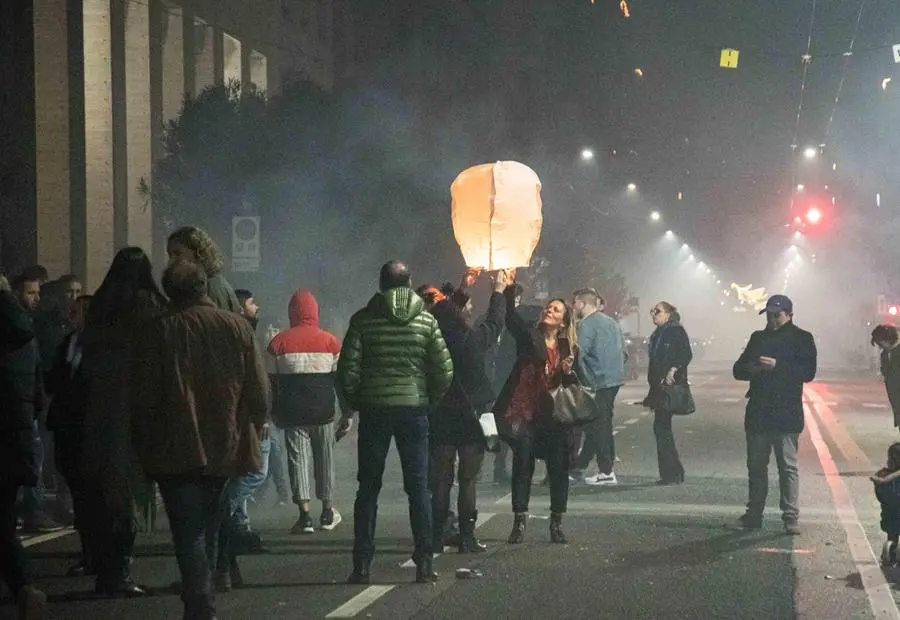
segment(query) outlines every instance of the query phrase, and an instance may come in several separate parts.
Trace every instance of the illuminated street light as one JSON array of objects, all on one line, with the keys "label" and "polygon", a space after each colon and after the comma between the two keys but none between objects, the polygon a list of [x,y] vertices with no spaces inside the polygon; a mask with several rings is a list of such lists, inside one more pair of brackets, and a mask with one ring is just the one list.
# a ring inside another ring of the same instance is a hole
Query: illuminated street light
[{"label": "illuminated street light", "polygon": [[706,266],[705,262],[701,261],[698,265],[699,268],[701,269],[705,269],[706,267]]},{"label": "illuminated street light", "polygon": [[627,186],[628,191],[632,192],[636,191],[637,187],[635,183],[629,183]]},{"label": "illuminated street light", "polygon": [[798,192],[799,191],[803,191],[805,188],[806,187],[802,184],[798,184],[796,188]]},{"label": "illuminated street light", "polygon": [[661,214],[657,211],[652,211],[650,215],[650,219],[655,222],[660,221],[661,217]]},{"label": "illuminated street light", "polygon": [[594,152],[590,149],[586,148],[581,151],[581,156],[582,160],[586,161],[590,161],[594,159]]},{"label": "illuminated street light", "polygon": [[690,254],[688,257],[688,260],[691,261],[695,260],[695,258],[694,254]]},{"label": "illuminated street light", "polygon": [[815,147],[807,147],[804,151],[804,157],[807,159],[813,159],[817,157],[818,151]]},{"label": "illuminated street light", "polygon": [[667,238],[671,238],[674,237],[674,234],[672,230],[667,230],[665,233],[665,237]]},{"label": "illuminated street light", "polygon": [[795,231],[794,235],[795,236],[793,237],[798,239],[803,237],[802,233],[799,231]]},{"label": "illuminated street light", "polygon": [[684,243],[681,247],[682,250],[688,250],[690,249],[687,243]]}]

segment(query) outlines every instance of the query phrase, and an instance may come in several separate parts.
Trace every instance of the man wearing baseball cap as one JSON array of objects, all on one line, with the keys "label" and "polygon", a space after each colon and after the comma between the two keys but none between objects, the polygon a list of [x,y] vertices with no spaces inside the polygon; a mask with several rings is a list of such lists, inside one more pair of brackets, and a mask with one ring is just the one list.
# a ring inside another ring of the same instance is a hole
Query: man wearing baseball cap
[{"label": "man wearing baseball cap", "polygon": [[798,525],[799,476],[797,466],[798,438],[804,427],[802,400],[803,383],[813,381],[816,371],[817,353],[813,335],[793,324],[793,302],[785,295],[772,295],[760,313],[767,316],[767,327],[753,333],[733,369],[734,379],[750,382],[745,418],[749,495],[746,513],[739,520],[745,529],[760,529],[768,490],[768,462],[774,449],[779,475],[780,505],[785,533],[793,535],[801,534]]}]

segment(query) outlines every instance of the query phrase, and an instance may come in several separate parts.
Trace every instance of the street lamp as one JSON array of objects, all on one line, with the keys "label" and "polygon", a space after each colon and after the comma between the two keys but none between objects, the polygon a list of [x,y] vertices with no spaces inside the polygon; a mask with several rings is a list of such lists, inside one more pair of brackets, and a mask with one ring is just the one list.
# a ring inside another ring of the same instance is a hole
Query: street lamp
[{"label": "street lamp", "polygon": [[650,219],[655,222],[659,222],[661,218],[661,214],[657,211],[653,211],[650,215]]},{"label": "street lamp", "polygon": [[594,159],[594,153],[592,149],[586,148],[581,151],[581,157],[583,161],[590,161]]},{"label": "street lamp", "polygon": [[672,230],[667,230],[665,233],[665,237],[667,238],[671,238],[674,237],[674,234]]},{"label": "street lamp", "polygon": [[632,192],[636,191],[637,187],[635,183],[629,183],[627,186],[628,191],[631,192]]},{"label": "street lamp", "polygon": [[814,147],[807,147],[804,151],[804,157],[807,159],[815,159],[819,151]]}]

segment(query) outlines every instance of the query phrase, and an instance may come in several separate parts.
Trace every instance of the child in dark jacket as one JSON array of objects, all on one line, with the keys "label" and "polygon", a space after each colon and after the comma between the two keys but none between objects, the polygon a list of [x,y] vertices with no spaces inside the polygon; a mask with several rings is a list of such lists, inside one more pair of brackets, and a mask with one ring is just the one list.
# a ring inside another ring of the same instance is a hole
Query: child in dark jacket
[{"label": "child in dark jacket", "polygon": [[886,533],[888,538],[883,547],[881,557],[882,564],[888,566],[897,565],[898,558],[897,553],[898,539],[900,539],[900,443],[894,443],[888,449],[887,466],[876,473],[871,479],[874,483],[876,497],[881,505],[881,529]]}]

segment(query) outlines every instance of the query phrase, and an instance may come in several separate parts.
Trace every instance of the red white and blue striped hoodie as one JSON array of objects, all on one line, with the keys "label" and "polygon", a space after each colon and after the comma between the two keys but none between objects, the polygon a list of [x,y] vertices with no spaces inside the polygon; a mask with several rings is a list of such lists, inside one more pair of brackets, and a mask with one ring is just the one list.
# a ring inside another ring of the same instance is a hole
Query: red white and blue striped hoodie
[{"label": "red white and blue striped hoodie", "polygon": [[341,344],[335,336],[319,327],[319,313],[317,301],[311,292],[299,289],[292,297],[289,306],[290,328],[277,334],[268,344],[267,351],[274,359],[272,416],[278,426],[283,428],[331,423],[335,417],[336,406],[335,375]]}]

